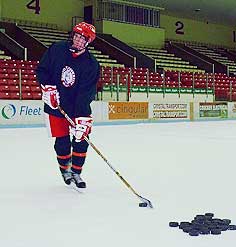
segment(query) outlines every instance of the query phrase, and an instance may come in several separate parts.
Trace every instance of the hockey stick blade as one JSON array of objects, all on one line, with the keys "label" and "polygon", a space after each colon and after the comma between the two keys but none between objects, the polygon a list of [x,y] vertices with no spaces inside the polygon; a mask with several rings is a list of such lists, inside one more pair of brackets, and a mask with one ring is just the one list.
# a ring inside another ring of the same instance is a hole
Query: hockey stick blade
[{"label": "hockey stick blade", "polygon": [[153,210],[153,206],[151,202],[151,201],[141,196],[139,196],[139,197],[142,202],[142,203],[146,203],[148,208],[152,208]]}]

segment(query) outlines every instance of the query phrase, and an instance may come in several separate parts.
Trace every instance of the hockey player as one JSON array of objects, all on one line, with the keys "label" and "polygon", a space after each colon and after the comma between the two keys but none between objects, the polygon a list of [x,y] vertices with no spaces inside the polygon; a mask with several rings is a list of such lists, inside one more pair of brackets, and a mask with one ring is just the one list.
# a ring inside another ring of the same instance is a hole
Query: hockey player
[{"label": "hockey player", "polygon": [[[94,99],[96,92],[96,85],[99,78],[99,65],[95,58],[90,54],[87,48],[88,44],[94,40],[96,36],[94,25],[82,22],[73,27],[72,35],[72,39],[68,41],[62,41],[52,44],[43,56],[36,70],[37,80],[40,84],[42,89],[42,99],[44,102],[44,110],[48,129],[51,136],[56,137],[54,147],[59,165],[60,171],[67,186],[73,182],[80,188],[85,188],[86,184],[82,179],[80,175],[84,164],[88,147],[88,143],[84,139],[91,131],[93,119],[92,120],[90,104]],[[77,127],[73,128],[58,110],[58,105],[60,105],[68,115],[74,121]]]}]

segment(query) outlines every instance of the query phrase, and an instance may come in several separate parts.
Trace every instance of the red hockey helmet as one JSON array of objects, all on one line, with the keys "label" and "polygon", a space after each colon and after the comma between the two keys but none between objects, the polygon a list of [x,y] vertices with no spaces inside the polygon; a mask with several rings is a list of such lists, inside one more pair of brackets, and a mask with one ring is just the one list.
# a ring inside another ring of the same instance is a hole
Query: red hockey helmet
[{"label": "red hockey helmet", "polygon": [[85,22],[82,22],[78,24],[73,27],[73,32],[83,35],[86,39],[87,38],[89,43],[93,41],[96,37],[96,33],[95,28],[94,26]]}]

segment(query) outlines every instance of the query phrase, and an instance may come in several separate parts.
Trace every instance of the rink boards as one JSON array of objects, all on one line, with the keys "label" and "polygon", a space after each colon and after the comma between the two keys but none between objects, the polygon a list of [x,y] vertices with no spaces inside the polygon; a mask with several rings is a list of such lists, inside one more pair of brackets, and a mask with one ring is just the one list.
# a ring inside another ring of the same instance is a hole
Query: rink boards
[{"label": "rink boards", "polygon": [[[95,123],[108,123],[124,121],[149,121],[184,121],[203,120],[236,119],[236,102],[199,102],[195,103],[173,102],[166,103],[152,102],[106,102],[96,101],[91,104]],[[27,100],[23,101],[17,100],[0,100],[0,126],[5,127],[27,125],[44,125],[43,103],[39,100]]]}]

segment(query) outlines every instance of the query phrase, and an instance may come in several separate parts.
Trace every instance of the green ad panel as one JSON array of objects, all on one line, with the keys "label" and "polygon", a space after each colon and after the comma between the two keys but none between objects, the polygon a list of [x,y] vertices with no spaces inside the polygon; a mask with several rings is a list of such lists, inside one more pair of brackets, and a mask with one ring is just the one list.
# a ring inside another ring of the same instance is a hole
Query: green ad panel
[{"label": "green ad panel", "polygon": [[199,103],[199,117],[202,118],[227,118],[228,116],[228,106],[227,102],[216,102],[210,103],[212,102],[208,102],[206,103]]},{"label": "green ad panel", "polygon": [[233,37],[233,28],[231,27],[204,22],[197,21],[183,18],[164,15],[161,15],[161,27],[165,29],[166,33],[166,39],[174,40],[187,41],[194,42],[192,41],[203,43],[228,47],[235,47],[235,43]]},{"label": "green ad panel", "polygon": [[71,30],[72,17],[75,16],[83,17],[84,0],[49,0],[51,1],[45,0],[0,0],[1,5],[0,8],[0,18],[7,18],[15,20],[23,20],[37,22],[42,23],[57,24],[61,28],[65,30]]}]

